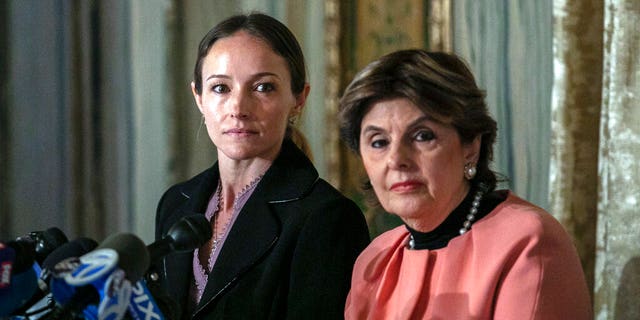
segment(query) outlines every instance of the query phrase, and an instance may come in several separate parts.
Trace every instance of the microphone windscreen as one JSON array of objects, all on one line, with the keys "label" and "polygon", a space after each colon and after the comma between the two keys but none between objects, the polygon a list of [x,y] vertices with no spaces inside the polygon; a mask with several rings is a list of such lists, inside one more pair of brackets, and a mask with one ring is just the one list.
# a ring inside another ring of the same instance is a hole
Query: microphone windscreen
[{"label": "microphone windscreen", "polygon": [[59,247],[52,252],[47,257],[43,262],[42,269],[52,270],[56,264],[68,258],[75,257],[79,257],[95,249],[99,245],[96,241],[89,238],[81,237]]},{"label": "microphone windscreen", "polygon": [[68,242],[66,235],[59,229],[55,227],[53,227],[43,231],[34,231],[29,234],[29,238],[35,243],[36,261],[40,264],[42,264],[49,254],[62,245]]},{"label": "microphone windscreen", "polygon": [[59,228],[53,227],[46,230],[42,233],[42,236],[45,242],[53,247],[58,247],[68,242],[68,238],[66,236]]},{"label": "microphone windscreen", "polygon": [[0,296],[0,317],[4,317],[9,315],[17,309],[24,305],[35,293],[38,288],[37,277],[35,270],[32,268],[29,269],[20,273],[12,273],[11,279],[11,283],[8,290],[3,290]]},{"label": "microphone windscreen", "polygon": [[125,273],[127,279],[134,283],[141,279],[143,275],[149,267],[150,263],[149,252],[148,254],[147,248],[143,241],[135,235],[127,233],[119,233],[108,237],[96,248],[98,249],[109,248],[115,250],[118,255],[118,265]]},{"label": "microphone windscreen", "polygon": [[51,245],[56,247],[56,248],[68,242],[69,242],[69,240],[62,230],[59,229],[55,227],[53,227],[46,230],[42,233],[42,237],[46,242],[51,244]]},{"label": "microphone windscreen", "polygon": [[173,239],[172,247],[178,251],[189,251],[199,247],[206,243],[212,236],[212,229],[210,223],[204,215],[200,214],[196,214],[194,215],[186,216],[173,225],[167,234]]}]

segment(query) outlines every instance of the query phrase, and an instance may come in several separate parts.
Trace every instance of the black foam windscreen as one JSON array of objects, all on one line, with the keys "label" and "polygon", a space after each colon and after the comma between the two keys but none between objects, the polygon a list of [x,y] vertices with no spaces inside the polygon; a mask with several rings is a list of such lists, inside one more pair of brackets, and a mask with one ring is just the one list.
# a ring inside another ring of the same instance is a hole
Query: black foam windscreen
[{"label": "black foam windscreen", "polygon": [[61,261],[73,257],[79,257],[95,249],[99,245],[96,241],[92,239],[84,237],[80,237],[57,248],[50,254],[47,257],[43,262],[42,269],[52,270],[55,265]]},{"label": "black foam windscreen", "polygon": [[185,216],[170,228],[168,235],[173,239],[172,246],[175,251],[192,250],[203,245],[205,243],[212,237],[212,231],[210,223],[203,214],[196,214],[195,215]]},{"label": "black foam windscreen", "polygon": [[68,238],[66,236],[59,228],[53,227],[46,230],[42,233],[42,236],[45,241],[53,246],[58,247],[68,242]]},{"label": "black foam windscreen", "polygon": [[147,246],[151,259],[152,263],[156,263],[165,256],[172,253],[190,251],[203,245],[212,237],[212,231],[209,222],[203,214],[194,214],[196,215],[186,216],[173,224],[165,236],[151,244]]},{"label": "black foam windscreen", "polygon": [[42,264],[49,254],[59,247],[68,242],[66,235],[58,228],[53,227],[43,231],[36,231],[30,232],[29,237],[34,243],[35,247],[36,261],[41,264]]},{"label": "black foam windscreen", "polygon": [[149,253],[145,244],[141,239],[134,235],[129,233],[119,233],[107,237],[96,249],[109,248],[115,250],[118,255],[118,265],[125,273],[127,278],[133,283],[137,282],[143,275],[149,267],[150,263]]}]

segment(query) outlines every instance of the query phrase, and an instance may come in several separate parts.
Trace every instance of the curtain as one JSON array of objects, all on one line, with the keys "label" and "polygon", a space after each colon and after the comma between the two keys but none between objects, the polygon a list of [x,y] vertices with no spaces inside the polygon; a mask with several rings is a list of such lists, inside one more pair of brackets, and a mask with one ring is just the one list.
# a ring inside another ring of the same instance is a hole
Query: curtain
[{"label": "curtain", "polygon": [[600,1],[554,0],[554,81],[552,115],[551,202],[554,213],[572,234],[581,257],[588,281],[593,290],[595,317],[599,319],[640,319],[640,308],[636,305],[640,294],[640,220],[637,213],[638,196],[640,192],[640,171],[636,160],[640,155],[640,112],[638,108],[640,87],[640,4],[636,1]]},{"label": "curtain", "polygon": [[[7,86],[9,73],[8,68],[8,40],[6,36],[0,36],[0,146],[7,146],[9,142],[8,117],[7,108],[8,103],[7,94],[8,90]],[[4,188],[0,192],[0,208],[9,208],[9,198],[5,188],[7,188],[8,172],[8,150],[4,149],[0,149],[0,187]],[[8,21],[8,1],[0,1],[0,35],[7,35],[9,26]],[[3,239],[10,234],[10,230],[9,226],[11,217],[7,212],[0,214],[0,234]]]},{"label": "curtain", "polygon": [[0,167],[2,171],[0,207],[1,217],[0,232],[3,239],[16,237],[32,231],[58,227],[71,239],[78,236],[88,236],[98,241],[115,232],[134,232],[146,241],[152,241],[155,207],[167,180],[166,132],[165,81],[165,63],[164,20],[158,18],[164,16],[167,4],[148,1],[47,1],[3,1],[3,46],[2,60],[7,72],[3,74],[3,90],[6,94],[0,114],[2,123],[0,151]]},{"label": "curtain", "polygon": [[544,208],[548,208],[548,192],[550,112],[552,77],[551,41],[552,11],[551,0],[530,1],[489,0],[484,1],[462,0],[453,2],[453,50],[466,59],[475,75],[480,87],[486,90],[486,100],[490,111],[498,123],[498,132],[496,145],[494,151],[494,170],[504,175],[509,180],[502,186],[510,188],[519,195]]},{"label": "curtain", "polygon": [[[170,184],[183,180],[211,165],[215,159],[215,153],[191,96],[190,85],[198,41],[215,23],[232,14],[244,11],[259,10],[285,20],[288,8],[280,1],[132,1],[11,0],[0,2],[0,60],[2,89],[0,119],[0,238],[5,239],[56,226],[70,237],[87,236],[99,241],[114,232],[133,232],[146,242],[153,241],[155,209],[162,194]],[[312,15],[305,6],[305,14]]]},{"label": "curtain", "polygon": [[126,46],[127,37],[123,20],[127,15],[127,7],[120,2],[99,3],[94,1],[10,1],[6,3],[8,32],[2,35],[6,40],[7,81],[6,86],[6,109],[2,110],[7,120],[1,153],[6,155],[2,170],[6,172],[6,179],[2,180],[4,197],[2,237],[13,237],[55,226],[63,230],[69,237],[84,235],[100,240],[108,233],[127,227],[131,217],[130,184],[126,183],[130,174],[129,162],[122,158],[132,147],[126,138],[131,132],[129,108],[130,94],[126,69],[130,60],[120,54]]},{"label": "curtain", "polygon": [[588,281],[593,290],[594,307],[597,319],[636,319],[640,317],[637,301],[640,294],[640,235],[637,231],[640,223],[637,213],[638,196],[640,192],[639,171],[636,159],[640,156],[640,113],[637,107],[640,101],[637,95],[640,90],[640,38],[637,31],[640,27],[640,4],[636,1],[555,1],[554,16],[556,20],[554,40],[554,67],[555,75],[552,124],[553,130],[551,197],[554,211],[573,236],[582,259]]},{"label": "curtain", "polygon": [[600,137],[598,155],[598,207],[594,299],[597,319],[640,319],[640,308],[637,303],[640,296],[640,219],[637,206],[640,202],[640,167],[638,163],[640,154],[640,2],[633,0],[607,0],[604,4],[604,49],[602,91],[602,105],[600,115]]},{"label": "curtain", "polygon": [[593,288],[593,271],[595,259],[595,235],[597,215],[597,202],[598,174],[597,170],[600,112],[602,88],[603,5],[602,1],[585,1],[575,0],[559,1],[554,2],[554,82],[552,112],[552,139],[551,150],[550,195],[552,212],[572,235],[581,258],[589,286]]}]

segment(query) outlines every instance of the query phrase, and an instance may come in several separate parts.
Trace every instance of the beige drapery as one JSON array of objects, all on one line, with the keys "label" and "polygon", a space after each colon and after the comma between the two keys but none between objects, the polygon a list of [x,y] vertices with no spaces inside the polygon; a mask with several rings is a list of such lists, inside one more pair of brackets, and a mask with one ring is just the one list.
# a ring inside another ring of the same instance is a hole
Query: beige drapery
[{"label": "beige drapery", "polygon": [[604,60],[598,172],[599,176],[598,211],[598,220],[596,248],[595,281],[594,289],[596,314],[599,319],[640,319],[640,271],[640,215],[638,215],[638,206],[640,198],[640,167],[637,162],[640,155],[640,2],[636,0],[609,0],[605,2],[604,21]]},{"label": "beige drapery", "polygon": [[637,208],[640,195],[639,167],[636,161],[640,154],[640,53],[640,2],[632,0],[585,1],[575,0],[555,0],[554,5],[555,30],[554,39],[554,71],[555,75],[552,124],[553,132],[550,187],[552,210],[573,235],[580,253],[588,279],[593,288],[594,308],[597,319],[640,319],[640,309],[637,305],[640,294],[640,221]]},{"label": "beige drapery", "polygon": [[590,287],[592,286],[595,246],[595,231],[597,216],[597,167],[600,111],[602,84],[602,63],[603,3],[596,1],[567,0],[555,2],[554,11],[555,20],[554,31],[554,81],[552,105],[552,146],[550,170],[550,197],[551,211],[574,237]]}]

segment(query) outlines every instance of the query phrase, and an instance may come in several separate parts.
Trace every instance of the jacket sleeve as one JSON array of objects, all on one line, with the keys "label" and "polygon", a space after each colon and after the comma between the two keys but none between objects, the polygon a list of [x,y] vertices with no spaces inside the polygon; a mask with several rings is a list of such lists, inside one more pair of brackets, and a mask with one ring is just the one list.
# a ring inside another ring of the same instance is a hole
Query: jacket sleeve
[{"label": "jacket sleeve", "polygon": [[351,200],[343,199],[318,206],[313,206],[312,210],[302,228],[295,250],[291,267],[287,313],[287,318],[292,319],[312,318],[331,319],[343,319],[346,297],[349,291],[352,271],[356,258],[369,242],[368,226],[361,211]]},{"label": "jacket sleeve", "polygon": [[513,257],[511,266],[505,270],[495,298],[494,319],[592,319],[592,306],[579,258],[570,237],[556,220],[549,216],[527,230],[528,235],[522,238],[519,245],[514,246]]}]

